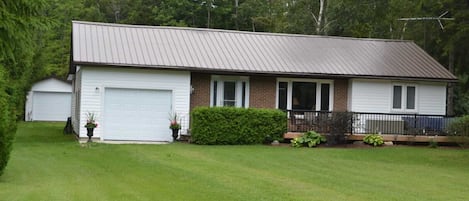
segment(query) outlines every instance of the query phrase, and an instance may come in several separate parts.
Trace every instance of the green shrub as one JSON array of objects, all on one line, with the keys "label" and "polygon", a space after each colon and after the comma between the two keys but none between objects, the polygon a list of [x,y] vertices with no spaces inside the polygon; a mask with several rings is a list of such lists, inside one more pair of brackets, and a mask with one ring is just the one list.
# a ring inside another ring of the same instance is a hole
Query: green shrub
[{"label": "green shrub", "polygon": [[269,109],[259,109],[249,108],[249,109],[229,107],[198,107],[193,110],[191,114],[192,128],[192,142],[197,144],[216,145],[223,145],[227,144],[231,145],[242,144],[262,144],[267,137],[273,140],[282,139],[283,135],[286,131],[287,127],[287,118],[285,113],[279,110]]},{"label": "green shrub", "polygon": [[462,147],[469,147],[469,115],[465,115],[465,116],[457,118],[448,126],[448,133],[453,136],[459,137],[458,144]]},{"label": "green shrub", "polygon": [[353,113],[347,112],[334,112],[331,117],[330,132],[328,136],[327,137],[328,145],[345,144],[347,143],[346,137],[345,133],[350,133],[353,116]]},{"label": "green shrub", "polygon": [[382,136],[378,134],[370,134],[366,135],[363,139],[364,143],[369,144],[375,146],[380,146],[384,144],[384,140]]},{"label": "green shrub", "polygon": [[429,143],[428,147],[429,146],[431,148],[438,148],[438,142],[437,142],[432,139]]},{"label": "green shrub", "polygon": [[316,146],[323,142],[326,142],[326,138],[323,136],[319,134],[314,131],[309,131],[305,133],[304,132],[303,136],[291,140],[291,145],[294,147],[300,147],[307,146],[311,148]]},{"label": "green shrub", "polygon": [[14,107],[13,103],[11,103],[10,99],[10,95],[6,93],[5,85],[2,72],[0,67],[0,175],[2,175],[3,171],[7,164],[9,159],[9,155],[11,151],[12,147],[12,143],[16,129],[16,117],[14,111]]}]

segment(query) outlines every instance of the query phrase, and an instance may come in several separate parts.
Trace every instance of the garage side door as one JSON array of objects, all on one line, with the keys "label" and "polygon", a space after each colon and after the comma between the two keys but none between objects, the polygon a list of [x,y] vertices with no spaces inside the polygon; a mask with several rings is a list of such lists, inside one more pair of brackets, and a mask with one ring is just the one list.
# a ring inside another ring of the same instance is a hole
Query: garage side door
[{"label": "garage side door", "polygon": [[149,141],[171,141],[171,136],[168,117],[172,107],[172,92],[168,90],[155,90],[133,89],[127,89],[107,88],[105,92],[103,125],[104,129],[103,139],[108,140],[126,140]]},{"label": "garage side door", "polygon": [[71,93],[63,92],[39,92],[35,91],[33,94],[33,104],[32,117],[34,121],[66,121],[69,116],[70,118],[71,112]]}]

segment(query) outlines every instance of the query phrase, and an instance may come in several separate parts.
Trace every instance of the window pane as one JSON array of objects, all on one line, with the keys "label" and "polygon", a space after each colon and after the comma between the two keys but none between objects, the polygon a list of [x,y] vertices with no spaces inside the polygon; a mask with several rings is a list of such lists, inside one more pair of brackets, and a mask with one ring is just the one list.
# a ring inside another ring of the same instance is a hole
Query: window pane
[{"label": "window pane", "polygon": [[235,98],[236,92],[235,94],[236,88],[236,82],[224,82],[224,91],[223,106],[235,106]]},{"label": "window pane", "polygon": [[292,97],[292,109],[305,110],[316,110],[316,83],[304,82],[293,82]]},{"label": "window pane", "polygon": [[288,83],[286,82],[279,82],[278,95],[278,108],[282,110],[287,110],[287,97]]},{"label": "window pane", "polygon": [[319,108],[323,111],[328,111],[329,109],[329,104],[330,88],[330,84],[321,84],[321,108]]},{"label": "window pane", "polygon": [[217,81],[214,81],[213,84],[213,106],[217,106]]},{"label": "window pane", "polygon": [[242,107],[244,108],[246,104],[245,105],[246,99],[246,82],[242,82],[242,101],[241,99],[242,103]]},{"label": "window pane", "polygon": [[393,108],[396,109],[401,109],[402,107],[401,108],[402,96],[402,87],[400,86],[394,86],[393,95]]},{"label": "window pane", "polygon": [[415,87],[411,86],[407,87],[407,97],[406,108],[409,109],[415,109]]}]

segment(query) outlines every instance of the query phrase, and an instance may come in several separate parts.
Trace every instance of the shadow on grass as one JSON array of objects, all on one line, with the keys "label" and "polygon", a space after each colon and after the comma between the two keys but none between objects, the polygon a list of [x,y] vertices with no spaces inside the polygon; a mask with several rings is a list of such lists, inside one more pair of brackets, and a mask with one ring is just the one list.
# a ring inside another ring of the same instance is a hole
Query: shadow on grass
[{"label": "shadow on grass", "polygon": [[51,143],[66,142],[70,142],[75,141],[75,134],[63,134],[63,130],[65,126],[65,122],[19,122],[18,129],[16,133],[15,140],[16,143],[21,143],[25,142],[29,143],[33,142],[34,143]]}]

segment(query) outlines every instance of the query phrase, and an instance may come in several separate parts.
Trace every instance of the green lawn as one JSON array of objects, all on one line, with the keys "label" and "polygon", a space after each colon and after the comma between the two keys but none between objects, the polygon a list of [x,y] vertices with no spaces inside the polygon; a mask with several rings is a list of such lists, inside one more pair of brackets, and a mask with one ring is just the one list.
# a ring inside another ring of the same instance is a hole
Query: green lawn
[{"label": "green lawn", "polygon": [[397,147],[354,149],[332,148],[298,148],[262,146],[202,146],[177,143],[166,145],[121,145],[95,144],[90,147],[82,147],[69,135],[62,135],[63,124],[51,123],[20,123],[10,162],[4,175],[0,177],[0,200],[100,200],[255,200],[428,200],[469,200],[469,150],[449,149],[444,148],[434,149],[419,147]]}]

